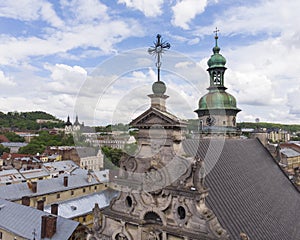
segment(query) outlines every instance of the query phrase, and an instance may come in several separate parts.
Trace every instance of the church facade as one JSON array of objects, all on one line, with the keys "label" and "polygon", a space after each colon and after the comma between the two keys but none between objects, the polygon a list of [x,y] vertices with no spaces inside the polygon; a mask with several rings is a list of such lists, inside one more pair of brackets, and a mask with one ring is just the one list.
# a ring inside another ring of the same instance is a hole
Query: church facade
[{"label": "church facade", "polygon": [[[220,239],[227,240],[283,240],[300,239],[300,196],[298,190],[281,170],[278,164],[264,147],[258,139],[237,139],[238,134],[236,126],[236,115],[240,111],[237,107],[235,98],[227,92],[224,84],[225,58],[219,53],[220,49],[217,43],[218,37],[216,33],[215,39],[216,43],[211,57],[208,62],[210,81],[209,92],[204,96],[200,98],[199,107],[196,111],[201,124],[200,139],[185,139],[186,123],[167,111],[166,102],[166,86],[160,79],[152,85],[152,94],[148,95],[151,100],[151,107],[129,124],[139,129],[137,138],[138,150],[135,155],[124,155],[121,160],[119,172],[112,177],[111,181],[120,191],[119,195],[112,201],[109,207],[101,209],[97,206],[93,209],[94,215],[94,224],[87,239],[94,240],[201,240],[209,239],[214,240]],[[161,53],[160,37],[156,43],[157,54]],[[161,63],[157,63],[158,69]]]}]

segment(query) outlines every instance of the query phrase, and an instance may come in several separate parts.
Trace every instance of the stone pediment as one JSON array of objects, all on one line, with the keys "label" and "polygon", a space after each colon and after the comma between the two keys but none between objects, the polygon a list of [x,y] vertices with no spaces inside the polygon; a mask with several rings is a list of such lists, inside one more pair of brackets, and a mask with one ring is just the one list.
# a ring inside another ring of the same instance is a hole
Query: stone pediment
[{"label": "stone pediment", "polygon": [[182,124],[182,123],[178,118],[171,114],[170,113],[161,111],[154,108],[150,108],[145,112],[143,113],[131,122],[130,125],[135,126],[151,126],[155,124],[161,125],[164,126],[177,126]]}]

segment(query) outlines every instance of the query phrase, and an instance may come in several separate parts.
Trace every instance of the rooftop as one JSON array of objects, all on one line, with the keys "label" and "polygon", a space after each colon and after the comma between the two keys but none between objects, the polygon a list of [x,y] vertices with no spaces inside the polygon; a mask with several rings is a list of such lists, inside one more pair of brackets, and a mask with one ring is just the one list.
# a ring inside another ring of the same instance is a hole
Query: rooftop
[{"label": "rooftop", "polygon": [[87,179],[87,175],[68,175],[68,185],[66,188],[63,184],[63,174],[61,177],[42,180],[37,181],[37,192],[35,193],[30,189],[27,183],[19,183],[7,185],[0,186],[0,194],[1,198],[8,200],[17,200],[22,198],[22,196],[36,196],[63,191],[76,188],[95,185],[100,182],[95,179],[96,178],[92,178],[90,183]]},{"label": "rooftop", "polygon": [[300,196],[299,192],[267,150],[257,139],[252,139],[240,140],[236,139],[214,140],[203,139],[203,140],[186,140],[183,145],[186,152],[192,156],[196,155],[205,161],[206,173],[205,184],[210,190],[206,202],[216,215],[221,224],[228,232],[232,240],[240,240],[240,233],[244,231],[251,239],[263,240],[261,239],[283,240],[300,239]]},{"label": "rooftop", "polygon": [[[25,239],[33,239],[33,232],[36,231],[36,239],[41,239],[41,217],[44,215],[49,215],[49,214],[39,210],[19,204],[4,200],[0,198],[0,228],[4,229],[17,235]],[[67,219],[58,216],[57,221],[57,225],[56,232],[50,240],[59,240],[68,239],[72,234],[79,224],[80,223]]]},{"label": "rooftop", "polygon": [[[72,218],[86,214],[91,212],[95,205],[95,203],[98,203],[99,207],[102,208],[107,207],[110,203],[111,200],[118,195],[118,192],[110,189],[107,189],[100,192],[85,196],[78,198],[67,200],[68,201],[59,202],[58,209],[59,216],[61,216],[65,218]],[[48,205],[43,209],[47,212],[51,213],[51,205]]]}]

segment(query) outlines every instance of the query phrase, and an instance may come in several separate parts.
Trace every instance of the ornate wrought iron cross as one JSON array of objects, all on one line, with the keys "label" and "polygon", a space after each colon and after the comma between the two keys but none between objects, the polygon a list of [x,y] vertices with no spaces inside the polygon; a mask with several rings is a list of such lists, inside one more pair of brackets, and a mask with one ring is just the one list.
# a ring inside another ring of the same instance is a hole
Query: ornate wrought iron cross
[{"label": "ornate wrought iron cross", "polygon": [[155,56],[157,59],[156,65],[158,72],[158,81],[160,81],[160,74],[161,60],[162,52],[163,54],[165,50],[170,48],[171,46],[168,42],[164,41],[162,41],[161,36],[160,34],[157,34],[157,39],[153,46],[152,46],[148,49],[148,53]]}]

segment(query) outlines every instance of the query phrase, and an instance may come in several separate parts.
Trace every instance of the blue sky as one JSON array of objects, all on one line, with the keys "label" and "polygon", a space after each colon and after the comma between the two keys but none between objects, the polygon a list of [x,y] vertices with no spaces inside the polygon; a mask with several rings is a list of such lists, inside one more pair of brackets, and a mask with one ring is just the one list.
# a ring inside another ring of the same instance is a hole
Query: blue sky
[{"label": "blue sky", "polygon": [[43,110],[63,119],[70,115],[72,120],[77,113],[80,120],[89,125],[99,125],[117,122],[128,122],[150,106],[147,94],[151,94],[151,85],[156,79],[155,59],[147,53],[147,49],[152,45],[158,33],[171,44],[171,49],[164,54],[162,61],[162,79],[168,86],[167,94],[171,97],[167,100],[168,110],[183,118],[196,118],[195,110],[201,96],[205,94],[208,86],[207,61],[211,54],[214,43],[214,28],[219,27],[219,44],[222,54],[227,60],[225,78],[225,84],[229,92],[237,98],[238,106],[243,111],[238,114],[238,121],[254,121],[257,117],[262,121],[289,123],[300,123],[300,107],[299,103],[300,87],[299,83],[300,69],[300,33],[299,16],[300,2],[295,0],[289,1],[278,0],[268,1],[216,0],[154,0],[150,1],[134,0],[16,0],[14,1],[0,1],[0,112]]}]

